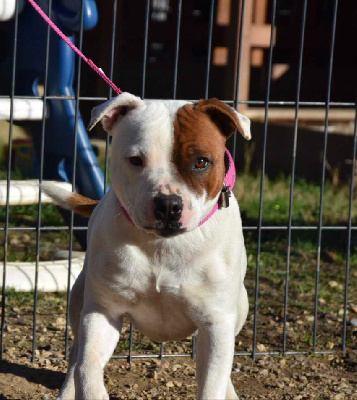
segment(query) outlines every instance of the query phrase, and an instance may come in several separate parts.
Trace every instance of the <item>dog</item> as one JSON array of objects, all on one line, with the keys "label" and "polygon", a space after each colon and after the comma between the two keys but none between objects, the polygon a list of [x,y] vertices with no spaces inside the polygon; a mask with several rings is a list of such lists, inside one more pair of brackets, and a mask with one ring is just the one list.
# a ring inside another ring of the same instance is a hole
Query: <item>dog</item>
[{"label": "dog", "polygon": [[233,360],[235,337],[242,328],[248,313],[248,300],[244,282],[247,262],[240,214],[238,204],[231,190],[234,182],[227,183],[227,172],[234,167],[225,145],[228,138],[238,130],[247,140],[251,138],[249,119],[217,99],[201,100],[197,102],[144,100],[126,92],[93,109],[89,130],[100,121],[105,131],[112,136],[110,167],[112,186],[99,202],[74,193],[61,191],[49,186],[43,188],[59,205],[83,215],[90,216],[87,240],[88,246],[83,268],[72,289],[70,305],[70,321],[75,340],[70,353],[68,371],[58,399],[109,399],[103,380],[103,370],[118,343],[123,317],[129,317],[137,329],[155,341],[181,340],[192,334],[197,334],[197,363],[198,399],[238,399],[230,377]]}]

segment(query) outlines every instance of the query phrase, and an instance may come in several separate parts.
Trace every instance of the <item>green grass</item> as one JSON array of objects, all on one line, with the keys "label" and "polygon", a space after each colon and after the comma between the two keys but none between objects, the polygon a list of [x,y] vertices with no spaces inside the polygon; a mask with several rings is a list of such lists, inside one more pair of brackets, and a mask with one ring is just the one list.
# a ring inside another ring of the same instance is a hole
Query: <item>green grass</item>
[{"label": "green grass", "polygon": [[[11,179],[14,180],[19,180],[24,179],[23,174],[19,171],[12,171],[11,174]],[[4,169],[0,169],[0,180],[6,180],[7,178],[7,171]]]},{"label": "green grass", "polygon": [[[9,227],[30,226],[37,226],[38,210],[38,205],[31,205],[27,206],[24,205],[20,206],[11,206],[9,216]],[[43,204],[41,212],[41,226],[61,226],[64,222],[62,217],[57,207],[53,205]],[[6,207],[0,207],[0,226],[4,226],[5,222],[6,211]]]},{"label": "green grass", "polygon": [[[289,211],[290,187],[290,178],[282,176],[278,179],[272,180],[267,177],[265,179],[264,193],[263,220],[266,225],[285,225],[288,223]],[[310,183],[298,177],[295,182],[293,204],[293,211],[292,220],[293,224],[310,225],[316,225],[319,219],[320,187],[318,184]],[[329,182],[326,181],[324,195],[323,224],[328,225],[347,224],[348,220],[349,204],[349,186],[346,184],[334,189]],[[243,219],[250,222],[256,222],[259,215],[260,189],[260,176],[243,175],[238,175],[237,181],[234,191],[238,199]],[[353,206],[353,222],[356,222],[357,208],[357,202]]]}]

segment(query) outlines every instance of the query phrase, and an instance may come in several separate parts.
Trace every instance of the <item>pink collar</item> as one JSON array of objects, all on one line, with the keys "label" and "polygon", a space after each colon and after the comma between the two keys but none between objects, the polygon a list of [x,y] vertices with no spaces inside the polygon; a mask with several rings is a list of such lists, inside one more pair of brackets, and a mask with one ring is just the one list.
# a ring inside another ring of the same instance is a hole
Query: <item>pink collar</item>
[{"label": "pink collar", "polygon": [[236,176],[235,163],[230,153],[227,148],[224,153],[228,156],[229,164],[228,170],[225,176],[223,189],[222,190],[218,202],[214,206],[210,213],[199,223],[199,226],[203,225],[206,221],[212,217],[219,208],[225,208],[229,206],[229,198],[233,189],[236,180]]},{"label": "pink collar", "polygon": [[[222,188],[221,194],[218,201],[214,206],[210,213],[200,222],[198,226],[201,226],[215,214],[218,209],[228,207],[229,205],[229,198],[233,189],[236,179],[236,175],[235,164],[230,152],[226,148],[225,153],[228,158],[229,164],[228,170],[225,176],[223,190]],[[127,210],[122,206],[120,206],[124,214],[128,221],[130,221],[133,225],[133,222]]]}]

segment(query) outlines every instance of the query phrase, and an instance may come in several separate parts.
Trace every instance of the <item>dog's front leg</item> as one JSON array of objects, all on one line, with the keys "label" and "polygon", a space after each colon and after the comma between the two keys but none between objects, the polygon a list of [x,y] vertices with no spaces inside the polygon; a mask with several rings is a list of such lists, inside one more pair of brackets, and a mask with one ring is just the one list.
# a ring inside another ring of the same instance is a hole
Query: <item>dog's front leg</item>
[{"label": "dog's front leg", "polygon": [[81,323],[79,333],[79,347],[77,363],[74,375],[75,383],[76,400],[105,400],[110,399],[104,386],[103,371],[105,366],[112,354],[119,339],[122,320],[118,321],[114,321],[107,315],[104,309],[95,305],[84,306],[81,317]]},{"label": "dog's front leg", "polygon": [[224,322],[222,320],[200,326],[198,330],[197,343],[197,357],[196,362],[197,366],[198,396],[198,400],[215,400],[226,399],[228,387],[230,383],[230,377],[234,353],[234,345],[235,341],[234,328],[234,323],[227,318]]}]

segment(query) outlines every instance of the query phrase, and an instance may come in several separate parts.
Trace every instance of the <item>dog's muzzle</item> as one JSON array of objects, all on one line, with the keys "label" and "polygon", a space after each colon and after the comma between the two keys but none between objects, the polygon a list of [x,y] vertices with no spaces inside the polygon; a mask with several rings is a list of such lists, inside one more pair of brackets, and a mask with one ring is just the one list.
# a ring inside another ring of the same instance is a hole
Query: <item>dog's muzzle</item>
[{"label": "dog's muzzle", "polygon": [[182,225],[179,221],[182,215],[183,205],[182,198],[176,194],[172,194],[168,195],[160,193],[155,197],[153,198],[154,204],[154,215],[156,220],[155,227],[159,234],[164,237],[172,236],[182,232],[186,229],[181,228]]}]

